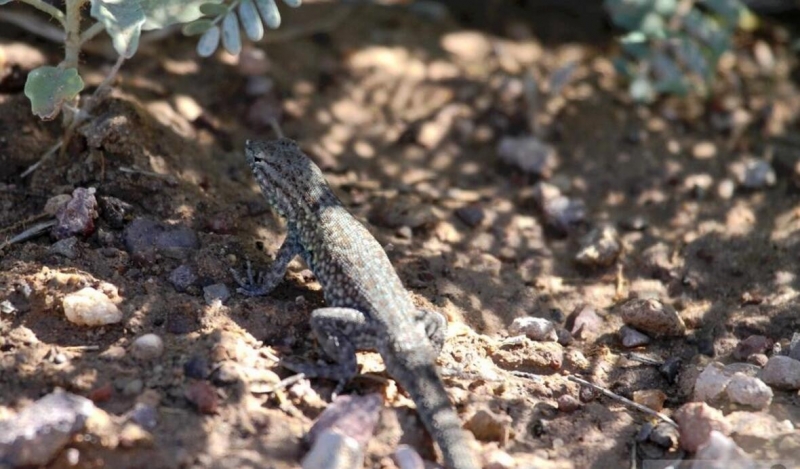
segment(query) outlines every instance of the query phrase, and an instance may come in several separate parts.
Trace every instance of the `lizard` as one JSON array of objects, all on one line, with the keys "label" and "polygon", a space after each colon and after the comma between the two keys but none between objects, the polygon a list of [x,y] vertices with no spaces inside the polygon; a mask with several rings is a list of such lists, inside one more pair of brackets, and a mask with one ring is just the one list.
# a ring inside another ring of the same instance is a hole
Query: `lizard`
[{"label": "lizard", "polygon": [[440,313],[415,307],[383,248],[363,224],[352,215],[332,191],[319,167],[290,139],[280,138],[272,141],[246,141],[245,154],[260,189],[269,204],[286,222],[287,234],[269,269],[255,276],[248,261],[246,278],[231,268],[240,293],[250,296],[267,295],[283,280],[288,264],[298,255],[304,260],[322,286],[326,307],[316,309],[311,313],[310,327],[325,355],[335,363],[328,365],[301,363],[282,364],[287,368],[311,378],[322,378],[337,381],[336,394],[357,374],[356,350],[377,350],[381,356],[387,371],[408,393],[416,405],[420,419],[440,449],[446,466],[451,469],[478,469],[478,464],[471,451],[468,438],[446,392],[435,362],[444,342],[447,321]]}]

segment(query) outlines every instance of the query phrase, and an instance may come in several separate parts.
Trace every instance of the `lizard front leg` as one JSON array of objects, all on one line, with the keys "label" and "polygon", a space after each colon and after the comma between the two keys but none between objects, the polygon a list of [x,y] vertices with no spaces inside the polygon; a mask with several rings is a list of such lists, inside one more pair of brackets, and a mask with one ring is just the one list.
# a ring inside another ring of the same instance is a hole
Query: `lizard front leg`
[{"label": "lizard front leg", "polygon": [[233,276],[239,287],[237,291],[248,296],[260,296],[268,294],[283,280],[289,262],[295,257],[302,252],[302,246],[297,237],[290,231],[276,254],[275,258],[269,269],[261,272],[254,276],[250,261],[247,261],[246,279],[241,276],[235,269],[231,269]]},{"label": "lizard front leg", "polygon": [[364,314],[355,309],[338,307],[317,308],[312,313],[310,324],[313,332],[324,352],[327,357],[334,361],[334,364],[322,364],[302,363],[286,361],[280,364],[285,367],[312,378],[323,378],[337,381],[337,386],[334,391],[334,395],[339,394],[345,386],[357,373],[356,350],[373,350],[377,348],[376,340],[379,336],[372,325],[368,322]]}]

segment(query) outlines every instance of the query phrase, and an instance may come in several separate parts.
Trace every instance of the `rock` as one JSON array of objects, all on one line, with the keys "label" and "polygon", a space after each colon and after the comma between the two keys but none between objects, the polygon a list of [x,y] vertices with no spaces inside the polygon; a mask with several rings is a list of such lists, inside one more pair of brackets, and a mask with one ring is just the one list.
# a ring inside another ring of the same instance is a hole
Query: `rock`
[{"label": "rock", "polygon": [[732,430],[731,434],[737,442],[746,446],[757,448],[761,448],[767,441],[775,441],[779,435],[796,431],[794,426],[790,420],[779,421],[773,416],[766,412],[735,411],[726,416],[726,420],[731,424]]},{"label": "rock", "polygon": [[481,441],[498,441],[501,447],[507,443],[512,419],[510,416],[494,412],[487,409],[480,409],[465,423],[464,428],[472,432],[477,439]]},{"label": "rock", "polygon": [[141,336],[134,340],[131,346],[131,353],[134,358],[143,361],[148,361],[159,357],[163,354],[164,348],[163,340],[158,335],[150,333]]},{"label": "rock", "polygon": [[622,250],[622,246],[619,240],[617,231],[612,225],[605,225],[591,230],[581,241],[581,246],[579,251],[575,257],[577,263],[591,267],[607,267],[614,263]]},{"label": "rock", "polygon": [[481,207],[477,205],[468,205],[460,208],[455,211],[456,216],[470,228],[474,228],[480,225],[483,221],[485,217],[485,213]]},{"label": "rock", "polygon": [[620,308],[623,322],[627,325],[657,337],[677,337],[685,335],[686,328],[684,323],[673,307],[656,299],[642,299],[634,298],[623,304]]},{"label": "rock", "polygon": [[673,384],[678,381],[678,375],[681,370],[681,359],[677,357],[670,357],[658,368],[658,372],[662,374],[669,382]]},{"label": "rock", "polygon": [[238,364],[230,360],[226,360],[217,367],[212,374],[212,381],[217,385],[221,386],[233,384],[240,381],[242,377],[242,374]]},{"label": "rock", "polygon": [[110,196],[99,196],[99,203],[101,216],[112,228],[119,229],[123,228],[129,216],[130,216],[134,209],[132,205],[118,198]]},{"label": "rock", "polygon": [[633,348],[643,346],[648,344],[652,341],[648,336],[628,326],[623,326],[619,332],[623,346],[627,348]]},{"label": "rock", "polygon": [[207,304],[210,305],[217,301],[223,303],[229,299],[231,295],[230,291],[226,285],[221,283],[207,286],[203,288],[204,299]]},{"label": "rock", "polygon": [[572,396],[568,394],[564,394],[557,399],[558,409],[563,412],[568,413],[572,412],[580,408],[581,404],[579,400]]},{"label": "rock", "polygon": [[128,414],[130,420],[148,430],[152,430],[156,428],[158,424],[158,410],[153,406],[149,404],[138,402]]},{"label": "rock", "polygon": [[94,194],[96,190],[92,188],[87,189],[78,187],[74,190],[71,199],[65,204],[61,206],[56,214],[56,223],[51,232],[53,237],[58,240],[74,236],[87,236],[93,233],[95,229],[94,219],[98,217],[97,206],[97,202]]},{"label": "rock", "polygon": [[791,390],[795,390],[800,389],[800,361],[786,356],[772,356],[769,360],[761,372],[761,378],[765,383],[778,389]]},{"label": "rock", "polygon": [[137,218],[130,223],[122,233],[126,248],[132,257],[140,262],[150,263],[154,262],[156,253],[175,259],[184,259],[200,246],[195,232],[188,227],[167,225],[145,218]]},{"label": "rock", "polygon": [[713,362],[708,364],[702,372],[697,377],[695,382],[693,400],[704,402],[712,402],[722,397],[730,381],[732,374],[727,372],[722,364],[718,362]]},{"label": "rock", "polygon": [[770,163],[764,160],[756,159],[751,159],[744,161],[731,164],[731,171],[739,185],[745,189],[756,190],[775,185],[777,179],[775,172]]},{"label": "rock", "polygon": [[114,303],[104,294],[90,287],[86,287],[76,292],[64,296],[62,303],[65,314],[69,321],[78,325],[93,326],[99,326],[117,323],[122,320],[122,313]]},{"label": "rock", "polygon": [[509,333],[512,335],[524,335],[532,340],[546,342],[557,342],[558,338],[555,326],[552,322],[542,318],[528,317],[516,318],[509,327]]},{"label": "rock", "polygon": [[538,182],[534,187],[534,196],[544,216],[545,222],[548,227],[552,229],[559,235],[566,235],[572,228],[585,222],[586,218],[586,208],[584,202],[578,199],[571,199],[561,194],[559,189],[554,185],[542,182]]},{"label": "rock", "polygon": [[742,373],[735,373],[731,379],[726,389],[726,393],[731,402],[750,406],[757,409],[764,409],[771,403],[773,395],[771,388],[758,378],[748,376]]},{"label": "rock", "polygon": [[651,389],[649,390],[640,390],[634,391],[633,396],[634,402],[647,407],[659,413],[663,409],[663,405],[667,397],[663,391],[655,389]]},{"label": "rock", "polygon": [[594,308],[587,304],[581,304],[569,315],[568,324],[572,321],[572,326],[570,331],[573,336],[579,339],[584,340],[598,333],[604,324],[604,320],[599,316]]},{"label": "rock", "polygon": [[185,292],[187,288],[197,281],[197,276],[189,265],[183,264],[173,270],[170,274],[168,279],[177,292]]},{"label": "rock", "polygon": [[130,380],[126,383],[122,389],[122,395],[131,397],[137,396],[141,393],[144,388],[144,383],[140,378],[135,378]]},{"label": "rock", "polygon": [[394,461],[399,469],[425,469],[425,465],[423,460],[419,454],[411,447],[402,443],[398,447],[393,456]]},{"label": "rock", "polygon": [[245,92],[248,96],[257,97],[270,93],[275,87],[274,81],[266,76],[260,75],[258,76],[251,76],[247,78],[245,86]]},{"label": "rock", "polygon": [[76,237],[69,237],[55,242],[54,244],[50,246],[49,251],[54,254],[60,255],[69,259],[75,259],[79,256],[78,247],[78,241]]},{"label": "rock", "polygon": [[72,199],[72,196],[68,194],[59,194],[48,199],[43,210],[47,215],[54,216]]},{"label": "rock", "polygon": [[195,381],[186,388],[185,395],[186,399],[190,402],[203,414],[213,414],[217,411],[219,399],[214,388],[207,381]]},{"label": "rock", "polygon": [[702,141],[694,145],[692,149],[692,154],[694,158],[699,159],[708,159],[712,158],[717,155],[717,150],[716,146],[713,142],[707,141]]},{"label": "rock", "polygon": [[792,337],[788,348],[787,355],[791,358],[796,360],[800,360],[800,333],[794,332]]},{"label": "rock", "polygon": [[730,424],[726,421],[722,413],[704,403],[693,402],[684,405],[675,412],[674,419],[679,425],[680,440],[681,446],[684,450],[691,452],[696,452],[708,443],[713,431],[717,431],[724,435],[730,434],[731,430]]},{"label": "rock", "polygon": [[653,278],[665,281],[669,280],[673,275],[673,271],[676,267],[671,260],[670,249],[668,245],[662,242],[660,242],[649,247],[643,251],[641,257],[643,266],[645,270],[645,274],[649,275]]},{"label": "rock", "polygon": [[460,60],[468,62],[482,61],[491,54],[494,49],[489,39],[486,34],[476,31],[459,31],[446,34],[440,40],[442,49],[453,55]]},{"label": "rock", "polygon": [[765,354],[759,353],[750,355],[747,359],[747,362],[755,365],[762,368],[768,363],[769,357]]},{"label": "rock", "polygon": [[95,412],[95,406],[89,399],[61,391],[57,391],[43,397],[12,418],[0,421],[0,465],[13,467],[28,466],[43,466],[56,456],[61,449],[71,440],[74,435],[83,430],[87,419]]},{"label": "rock", "polygon": [[381,395],[373,393],[365,396],[353,395],[346,395],[338,396],[322,413],[313,424],[306,437],[307,441],[313,444],[319,439],[324,432],[331,431],[337,432],[350,438],[357,444],[359,448],[364,448],[371,438],[378,422],[383,404],[383,399]]},{"label": "rock", "polygon": [[504,451],[499,449],[491,449],[485,457],[487,463],[481,467],[484,469],[512,469],[521,467],[515,462],[515,458]]},{"label": "rock", "polygon": [[753,469],[759,466],[740,448],[736,445],[734,441],[721,432],[717,431],[711,431],[705,445],[698,450],[689,469]]},{"label": "rock", "polygon": [[648,436],[648,440],[663,448],[670,449],[677,446],[679,441],[679,433],[678,429],[671,425],[664,422],[661,422],[654,427]]},{"label": "rock", "polygon": [[551,177],[558,164],[558,159],[554,148],[533,136],[524,136],[522,137],[504,137],[500,140],[497,150],[500,160],[504,163],[518,168],[524,172],[535,176],[547,178]]},{"label": "rock", "polygon": [[325,430],[318,436],[308,452],[304,457],[301,464],[303,469],[331,468],[332,469],[354,469],[363,467],[364,451],[354,438],[342,434],[334,430]]},{"label": "rock", "polygon": [[763,335],[752,335],[738,343],[733,353],[733,357],[738,360],[746,360],[750,355],[758,353],[763,353],[772,347],[772,341]]},{"label": "rock", "polygon": [[735,184],[733,180],[726,178],[718,182],[717,189],[717,195],[720,199],[724,200],[728,200],[732,198],[735,192]]},{"label": "rock", "polygon": [[208,361],[205,357],[194,355],[183,365],[184,375],[189,378],[198,379],[204,379],[208,377],[210,371]]}]

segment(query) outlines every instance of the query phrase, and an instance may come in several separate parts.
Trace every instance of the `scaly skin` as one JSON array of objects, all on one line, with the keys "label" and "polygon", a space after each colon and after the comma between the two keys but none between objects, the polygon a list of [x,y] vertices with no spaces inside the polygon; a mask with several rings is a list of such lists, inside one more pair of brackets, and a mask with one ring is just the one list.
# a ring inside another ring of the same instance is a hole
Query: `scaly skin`
[{"label": "scaly skin", "polygon": [[364,226],[349,213],[330,189],[321,171],[290,139],[280,139],[272,142],[246,142],[246,156],[262,192],[269,203],[287,222],[288,233],[269,271],[255,281],[249,268],[247,280],[233,272],[242,293],[253,296],[268,294],[283,279],[288,263],[299,254],[312,270],[323,287],[327,307],[312,312],[311,327],[324,351],[336,364],[329,366],[293,363],[287,367],[310,376],[338,380],[337,392],[357,373],[356,350],[377,350],[383,358],[387,371],[409,394],[416,404],[421,419],[441,450],[447,467],[451,469],[475,469],[479,466],[470,449],[468,439],[449,400],[434,362],[443,345],[446,321],[440,314],[416,308],[381,246]]}]

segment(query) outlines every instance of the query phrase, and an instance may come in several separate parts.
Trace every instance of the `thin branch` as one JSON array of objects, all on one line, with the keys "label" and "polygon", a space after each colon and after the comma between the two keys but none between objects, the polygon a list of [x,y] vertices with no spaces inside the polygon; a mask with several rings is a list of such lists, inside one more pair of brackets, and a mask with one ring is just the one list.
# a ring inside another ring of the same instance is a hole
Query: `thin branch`
[{"label": "thin branch", "polygon": [[567,379],[592,388],[611,398],[633,407],[640,411],[657,417],[676,428],[678,428],[678,424],[670,418],[663,414],[655,411],[645,406],[612,392],[611,391],[587,381],[572,375],[569,375]]},{"label": "thin branch", "polygon": [[81,48],[85,43],[93,38],[105,29],[105,25],[99,22],[97,22],[91,26],[81,33],[79,41]]},{"label": "thin branch", "polygon": [[48,14],[55,19],[61,23],[62,27],[65,27],[65,17],[64,13],[55,7],[46,3],[41,0],[19,0],[23,3],[25,3],[39,10]]}]

